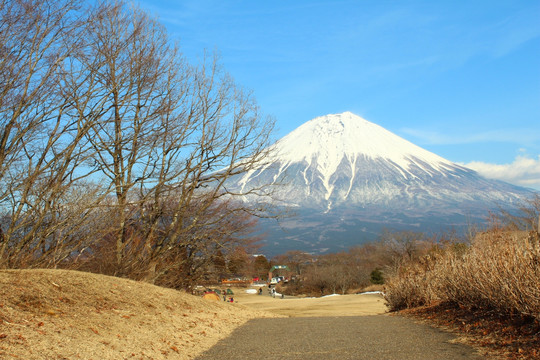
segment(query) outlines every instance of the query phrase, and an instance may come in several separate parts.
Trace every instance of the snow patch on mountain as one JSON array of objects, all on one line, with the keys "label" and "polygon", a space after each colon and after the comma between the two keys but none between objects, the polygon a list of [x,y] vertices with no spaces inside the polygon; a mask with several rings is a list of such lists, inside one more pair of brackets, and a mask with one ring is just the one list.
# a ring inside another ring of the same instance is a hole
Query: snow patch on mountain
[{"label": "snow patch on mountain", "polygon": [[[340,113],[318,117],[302,125],[276,143],[273,148],[276,159],[280,164],[279,171],[275,174],[278,179],[292,164],[302,164],[299,170],[307,190],[307,195],[311,194],[311,185],[314,180],[319,181],[324,189],[324,199],[329,202],[336,188],[334,178],[340,166],[348,168],[348,186],[343,198],[348,198],[354,186],[358,169],[356,164],[360,161],[371,160],[383,160],[394,168],[404,179],[417,178],[419,169],[429,176],[433,176],[437,173],[444,174],[448,170],[455,170],[459,166],[441,157],[419,147],[379,126],[364,119],[350,112]],[[240,182],[244,184],[254,175],[250,172]]]},{"label": "snow patch on mountain", "polygon": [[[309,167],[313,159],[317,159],[317,168],[323,177],[329,179],[344,158],[354,163],[359,154],[372,159],[381,158],[391,162],[405,175],[414,164],[422,168],[424,164],[430,164],[434,169],[444,170],[446,166],[451,168],[456,165],[441,157],[423,149],[377,125],[366,120],[350,112],[322,116],[307,122],[280,140],[275,146],[277,153],[277,158],[284,162],[292,163],[306,161]],[[428,174],[432,170],[428,168],[423,168]]]},{"label": "snow patch on mountain", "polygon": [[[383,128],[349,112],[318,117],[300,126],[272,146],[274,157],[267,165],[230,180],[227,188],[241,187],[244,191],[277,182],[284,185],[276,186],[278,200],[294,209],[297,217],[281,225],[287,232],[269,227],[267,248],[298,249],[320,252],[330,248],[336,251],[353,245],[361,239],[374,239],[383,227],[416,230],[434,229],[438,231],[446,227],[465,228],[471,219],[485,219],[488,211],[502,207],[512,208],[532,195],[531,191],[499,181],[486,179],[478,175],[475,171],[454,163],[415,145]],[[255,197],[245,196],[244,201],[257,201]]]},{"label": "snow patch on mountain", "polygon": [[349,112],[318,117],[300,126],[273,145],[274,160],[263,168],[246,173],[237,183],[243,190],[262,184],[283,180],[287,185],[280,190],[281,198],[293,206],[318,208],[327,213],[338,206],[401,206],[407,208],[423,206],[454,206],[460,202],[505,201],[515,200],[523,194],[520,189],[504,183],[484,179],[475,172],[421,148],[381,127]]}]

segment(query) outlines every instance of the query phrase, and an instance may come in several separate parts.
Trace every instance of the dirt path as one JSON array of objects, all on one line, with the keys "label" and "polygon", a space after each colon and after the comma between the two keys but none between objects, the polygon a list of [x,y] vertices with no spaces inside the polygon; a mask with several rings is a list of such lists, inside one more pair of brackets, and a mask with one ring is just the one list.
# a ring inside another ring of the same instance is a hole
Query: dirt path
[{"label": "dirt path", "polygon": [[212,359],[261,359],[265,358],[284,359],[353,359],[357,360],[368,359],[404,360],[415,359],[445,360],[450,359],[482,359],[472,348],[455,342],[455,337],[450,334],[399,316],[375,315],[373,316],[324,317],[306,317],[263,319],[254,319],[234,331],[231,336],[225,339],[197,358],[201,360]]}]

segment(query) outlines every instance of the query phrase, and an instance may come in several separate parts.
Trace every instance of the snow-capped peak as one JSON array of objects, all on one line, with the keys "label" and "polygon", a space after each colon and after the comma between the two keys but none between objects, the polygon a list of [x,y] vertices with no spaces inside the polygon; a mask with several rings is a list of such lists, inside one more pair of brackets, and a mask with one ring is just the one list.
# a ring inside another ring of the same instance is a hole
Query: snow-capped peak
[{"label": "snow-capped peak", "polygon": [[482,202],[487,199],[501,201],[516,198],[511,188],[482,179],[476,173],[417,146],[381,127],[349,112],[318,117],[305,123],[273,145],[274,162],[263,168],[250,171],[235,181],[242,191],[271,183],[284,184],[279,191],[279,197],[290,204],[307,208],[322,208],[328,211],[340,206],[385,206],[392,204],[404,207],[433,206],[437,203],[444,205],[468,202]]},{"label": "snow-capped peak", "polygon": [[325,178],[329,178],[336,170],[344,158],[354,163],[359,156],[371,159],[381,158],[398,166],[400,170],[406,172],[414,165],[424,168],[427,163],[432,168],[440,170],[449,167],[455,167],[455,164],[417,146],[385,129],[350,112],[339,113],[318,117],[305,123],[280,140],[275,146],[277,157],[283,162],[293,163],[305,161],[309,164],[316,157],[318,169]]},{"label": "snow-capped peak", "polygon": [[[280,223],[286,232],[272,228],[267,245],[281,251],[285,249],[298,249],[323,252],[329,249],[341,250],[364,239],[374,239],[383,227],[427,231],[426,224],[433,230],[464,228],[472,218],[485,219],[487,210],[496,206],[518,204],[533,193],[505,183],[484,179],[472,170],[462,167],[417,146],[375,124],[349,112],[318,117],[302,125],[277,142],[273,147],[275,159],[265,166],[232,179],[230,188],[236,187],[245,194],[266,184],[276,184],[274,196],[281,203],[294,208],[298,215],[289,221]],[[246,195],[244,201],[258,200]]]}]

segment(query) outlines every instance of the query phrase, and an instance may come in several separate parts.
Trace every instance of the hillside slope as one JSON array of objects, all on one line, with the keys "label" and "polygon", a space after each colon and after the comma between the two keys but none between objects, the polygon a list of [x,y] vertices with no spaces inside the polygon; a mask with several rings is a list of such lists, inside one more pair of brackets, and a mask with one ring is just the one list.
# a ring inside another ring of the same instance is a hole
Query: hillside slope
[{"label": "hillside slope", "polygon": [[190,359],[209,348],[251,318],[271,315],[247,309],[240,305],[206,300],[181,292],[129,280],[106,276],[66,270],[0,270],[0,359]]}]

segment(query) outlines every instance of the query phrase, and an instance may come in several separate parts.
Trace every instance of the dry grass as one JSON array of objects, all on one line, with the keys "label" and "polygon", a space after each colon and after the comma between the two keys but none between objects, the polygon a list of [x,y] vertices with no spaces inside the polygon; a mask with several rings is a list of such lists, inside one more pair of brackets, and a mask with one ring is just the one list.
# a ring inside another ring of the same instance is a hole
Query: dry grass
[{"label": "dry grass", "polygon": [[507,233],[498,231],[484,234],[476,240],[470,251],[460,258],[455,256],[444,258],[434,280],[438,285],[436,292],[443,301],[454,301],[463,306],[471,308],[479,308],[496,312],[501,315],[512,315],[529,316],[540,320],[540,248],[538,238],[530,234],[526,237],[523,233],[515,232]]},{"label": "dry grass", "polygon": [[0,270],[0,359],[154,359],[189,359],[209,348],[251,318],[275,315],[245,308],[241,305],[206,300],[181,292],[134,281],[101,275],[65,270]]},{"label": "dry grass", "polygon": [[450,302],[472,309],[481,309],[494,312],[500,315],[512,315],[529,316],[540,320],[540,247],[538,237],[533,233],[492,231],[478,236],[469,250],[456,251],[451,248],[430,254],[416,263],[407,265],[401,269],[397,276],[390,279],[387,285],[387,299],[391,309],[396,310],[429,304],[434,301]]},{"label": "dry grass", "polygon": [[387,312],[383,297],[379,294],[357,295],[348,295],[330,296],[319,298],[296,298],[287,296],[283,299],[278,297],[274,298],[265,294],[261,296],[254,294],[247,294],[240,290],[235,292],[238,302],[248,307],[255,309],[261,309],[279,315],[291,317],[325,317],[348,316],[358,316],[382,314]]},{"label": "dry grass", "polygon": [[[466,328],[466,333],[472,333],[472,328],[485,321],[491,325],[481,333],[476,333],[482,340],[477,342],[489,344],[491,334],[496,333],[501,334],[493,343],[506,344],[504,350],[509,358],[536,358],[535,350],[540,344],[540,255],[539,237],[534,233],[494,230],[478,235],[470,248],[450,246],[434,251],[416,262],[403,266],[395,276],[389,279],[386,288],[386,300],[391,310],[407,309],[424,306],[432,312],[434,320],[447,319],[449,323]],[[456,313],[464,320],[455,323]],[[441,307],[445,308],[444,312],[433,310]],[[445,313],[455,314],[445,317]],[[434,307],[428,305],[439,304]]]},{"label": "dry grass", "polygon": [[88,273],[64,270],[0,270],[0,359],[7,359],[179,359],[192,359],[209,348],[251,318],[281,316],[328,316],[369,315],[387,312],[383,299],[378,295],[351,295],[312,299],[283,299],[246,293],[246,289],[235,288],[235,303],[226,303],[222,301],[210,301],[181,292],[151,285],[147,283]]}]

